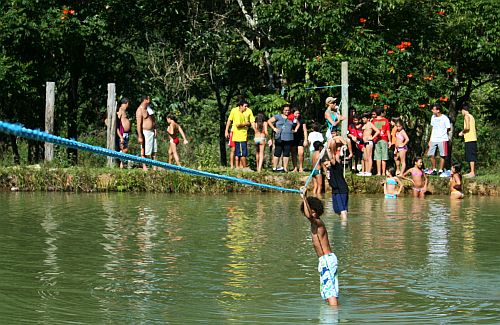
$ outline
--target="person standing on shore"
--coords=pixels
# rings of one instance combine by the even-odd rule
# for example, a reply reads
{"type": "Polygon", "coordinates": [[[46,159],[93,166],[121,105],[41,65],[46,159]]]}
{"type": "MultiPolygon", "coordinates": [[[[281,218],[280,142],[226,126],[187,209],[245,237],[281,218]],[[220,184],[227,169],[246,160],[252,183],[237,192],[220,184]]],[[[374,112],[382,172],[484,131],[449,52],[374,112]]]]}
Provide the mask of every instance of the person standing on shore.
{"type": "MultiPolygon", "coordinates": [[[[155,120],[152,115],[153,111],[149,106],[150,100],[149,96],[146,95],[141,97],[141,103],[136,111],[137,131],[138,137],[138,141],[141,146],[141,157],[146,157],[151,159],[156,160],[157,144],[156,139],[155,120]]],[[[148,170],[146,164],[143,164],[143,169],[148,170]]]]}
{"type": "MultiPolygon", "coordinates": [[[[127,98],[123,98],[120,102],[120,106],[117,113],[116,134],[118,137],[116,140],[116,149],[123,153],[128,153],[129,133],[131,129],[131,125],[130,121],[127,116],[127,112],[126,111],[129,105],[129,101],[127,98]]],[[[120,168],[124,167],[123,161],[120,158],[120,168]]]]}
{"type": "Polygon", "coordinates": [[[428,145],[429,145],[428,154],[430,158],[432,169],[431,175],[437,175],[443,173],[446,159],[448,155],[448,151],[449,139],[448,133],[451,127],[450,121],[448,117],[442,113],[442,108],[440,104],[434,104],[432,108],[433,116],[432,114],[431,122],[432,130],[430,139],[428,145]],[[438,172],[436,169],[436,158],[435,160],[436,147],[439,151],[440,158],[440,168],[438,172]]]}
{"type": "Polygon", "coordinates": [[[167,124],[168,124],[167,131],[169,138],[169,147],[168,151],[169,157],[169,163],[172,164],[172,160],[175,160],[175,163],[180,166],[180,161],[179,156],[177,150],[177,146],[180,142],[179,137],[179,133],[182,137],[184,146],[188,144],[188,141],[184,132],[181,126],[177,122],[176,117],[172,114],[168,114],[166,118],[167,124]]]}
{"type": "Polygon", "coordinates": [[[465,160],[469,163],[470,167],[470,172],[463,177],[475,177],[476,175],[475,164],[477,160],[477,136],[474,117],[469,112],[470,108],[468,104],[464,103],[461,108],[461,112],[464,117],[464,129],[458,135],[464,137],[465,147],[465,160]]]}
{"type": "Polygon", "coordinates": [[[253,126],[255,121],[255,118],[252,111],[249,107],[248,102],[244,100],[240,100],[237,107],[232,109],[226,123],[225,134],[226,138],[232,140],[235,144],[235,168],[247,168],[247,160],[248,150],[247,145],[248,127],[253,126]],[[232,131],[230,135],[229,128],[232,123],[232,131]]]}

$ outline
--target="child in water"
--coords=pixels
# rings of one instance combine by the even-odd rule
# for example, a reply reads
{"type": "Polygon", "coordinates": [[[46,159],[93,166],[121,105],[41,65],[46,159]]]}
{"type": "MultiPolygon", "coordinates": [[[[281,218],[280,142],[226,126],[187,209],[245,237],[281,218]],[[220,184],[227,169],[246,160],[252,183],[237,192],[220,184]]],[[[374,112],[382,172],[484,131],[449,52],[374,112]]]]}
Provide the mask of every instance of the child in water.
{"type": "Polygon", "coordinates": [[[313,187],[313,194],[320,195],[321,195],[323,182],[322,167],[323,167],[321,161],[322,157],[321,152],[322,151],[324,147],[322,143],[320,141],[316,141],[313,145],[315,150],[312,155],[312,165],[313,167],[312,176],[314,180],[313,187]]]}
{"type": "Polygon", "coordinates": [[[339,293],[338,280],[338,261],[336,255],[332,252],[329,241],[327,230],[325,224],[320,218],[324,211],[324,206],[321,200],[315,197],[307,197],[307,188],[301,188],[301,196],[303,201],[300,207],[301,211],[310,222],[310,227],[312,240],[315,251],[319,259],[318,268],[320,275],[320,290],[322,298],[328,302],[332,306],[337,306],[339,293]]]}
{"type": "Polygon", "coordinates": [[[387,177],[385,182],[384,183],[384,190],[385,198],[388,199],[395,199],[401,192],[403,188],[403,185],[395,175],[395,170],[393,167],[389,167],[386,171],[386,175],[387,177]]]}
{"type": "Polygon", "coordinates": [[[403,174],[403,178],[406,178],[406,175],[411,174],[412,178],[410,180],[413,184],[413,196],[415,197],[424,198],[426,190],[427,190],[428,180],[422,168],[423,166],[423,161],[421,157],[416,157],[414,161],[414,167],[410,168],[403,174]]]}
{"type": "Polygon", "coordinates": [[[461,165],[457,163],[453,165],[451,169],[450,186],[450,197],[453,198],[457,199],[461,199],[465,196],[462,192],[462,180],[461,169],[461,165]]]}

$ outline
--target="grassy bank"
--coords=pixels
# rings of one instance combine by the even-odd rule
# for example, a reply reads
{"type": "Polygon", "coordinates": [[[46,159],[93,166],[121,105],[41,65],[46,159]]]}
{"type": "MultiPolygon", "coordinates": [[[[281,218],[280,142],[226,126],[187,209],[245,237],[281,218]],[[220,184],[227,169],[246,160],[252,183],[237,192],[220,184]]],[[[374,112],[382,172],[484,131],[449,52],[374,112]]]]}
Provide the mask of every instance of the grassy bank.
{"type": "MultiPolygon", "coordinates": [[[[236,192],[261,192],[270,191],[259,187],[247,186],[234,182],[222,181],[211,178],[194,176],[182,173],[163,170],[145,172],[139,169],[80,168],[53,168],[34,166],[27,167],[0,167],[0,191],[54,191],[77,192],[104,192],[113,191],[183,193],[207,193],[205,194],[236,192]]],[[[309,174],[289,173],[285,174],[268,172],[237,171],[224,168],[219,168],[205,171],[248,179],[256,182],[297,189],[304,185],[309,174]]],[[[495,196],[499,195],[500,176],[493,174],[486,176],[480,176],[473,179],[464,179],[464,194],[469,195],[488,195],[495,196]]],[[[383,177],[360,177],[347,173],[346,179],[351,191],[355,193],[383,193],[383,177]]],[[[447,195],[449,191],[449,178],[431,177],[429,188],[429,193],[447,195]]],[[[405,193],[411,193],[411,183],[404,180],[405,186],[405,193]]]]}

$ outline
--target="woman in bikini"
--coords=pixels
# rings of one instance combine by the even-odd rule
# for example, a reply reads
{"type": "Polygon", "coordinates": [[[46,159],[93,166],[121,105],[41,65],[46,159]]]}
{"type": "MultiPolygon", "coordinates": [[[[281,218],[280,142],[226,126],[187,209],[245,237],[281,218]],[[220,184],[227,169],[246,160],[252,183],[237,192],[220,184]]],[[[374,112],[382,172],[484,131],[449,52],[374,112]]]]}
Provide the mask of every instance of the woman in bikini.
{"type": "Polygon", "coordinates": [[[184,145],[188,144],[185,134],[181,126],[177,122],[175,116],[172,114],[168,114],[166,119],[168,124],[167,132],[169,136],[170,140],[169,151],[168,149],[169,157],[169,163],[172,164],[172,158],[175,159],[176,164],[180,166],[180,161],[179,156],[177,152],[177,146],[179,143],[179,134],[182,136],[184,145]]]}
{"type": "Polygon", "coordinates": [[[390,199],[395,199],[401,192],[403,188],[402,184],[396,176],[395,174],[395,170],[393,167],[389,167],[386,171],[386,175],[387,177],[385,182],[384,183],[384,192],[385,198],[390,199]]]}
{"type": "Polygon", "coordinates": [[[255,133],[254,139],[256,147],[256,166],[257,172],[260,172],[262,169],[264,158],[265,149],[266,143],[266,138],[268,134],[268,126],[267,121],[262,113],[258,113],[255,119],[254,129],[255,133]]]}
{"type": "Polygon", "coordinates": [[[409,138],[407,134],[404,129],[403,122],[397,119],[396,124],[397,131],[395,135],[396,140],[395,147],[395,156],[397,157],[396,164],[396,175],[400,175],[404,174],[406,167],[406,154],[408,149],[407,145],[409,141],[409,138]],[[401,164],[401,169],[399,164],[399,163],[401,164]]]}
{"type": "Polygon", "coordinates": [[[372,154],[373,152],[374,144],[373,140],[379,135],[380,131],[369,119],[370,117],[370,113],[364,113],[362,117],[363,127],[362,126],[363,134],[364,148],[363,150],[364,170],[357,175],[362,176],[370,176],[373,174],[371,173],[373,162],[372,154]]]}
{"type": "Polygon", "coordinates": [[[428,181],[427,177],[422,169],[423,165],[423,161],[421,157],[416,157],[414,161],[414,167],[410,168],[403,174],[403,178],[409,179],[413,184],[413,197],[425,198],[425,192],[427,191],[427,187],[428,181]],[[405,177],[411,173],[411,179],[405,177]]]}
{"type": "Polygon", "coordinates": [[[462,192],[462,182],[461,169],[461,165],[459,164],[454,164],[451,169],[450,186],[450,197],[456,199],[461,199],[465,196],[462,192]]]}

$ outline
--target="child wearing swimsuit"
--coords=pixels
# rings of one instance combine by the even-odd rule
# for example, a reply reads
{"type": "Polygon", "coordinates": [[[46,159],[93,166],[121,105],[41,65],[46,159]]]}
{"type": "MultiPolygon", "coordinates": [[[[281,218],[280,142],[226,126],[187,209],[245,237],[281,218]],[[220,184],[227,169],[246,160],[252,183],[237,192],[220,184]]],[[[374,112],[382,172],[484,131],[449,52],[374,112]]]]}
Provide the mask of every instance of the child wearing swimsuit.
{"type": "Polygon", "coordinates": [[[409,141],[409,138],[404,129],[403,122],[397,119],[396,124],[397,131],[395,135],[396,140],[395,149],[395,153],[397,156],[396,175],[400,174],[404,174],[406,167],[406,156],[408,148],[407,145],[409,141]]]}
{"type": "Polygon", "coordinates": [[[450,186],[450,195],[452,198],[461,199],[465,196],[462,192],[462,177],[460,171],[461,173],[461,165],[459,164],[454,164],[451,169],[450,186]]]}
{"type": "Polygon", "coordinates": [[[414,167],[410,168],[403,174],[403,178],[409,179],[414,185],[412,189],[413,189],[413,196],[423,198],[427,189],[428,182],[427,177],[422,169],[423,165],[422,157],[416,157],[414,161],[414,167]],[[411,175],[411,179],[407,178],[406,175],[411,175]]]}
{"type": "Polygon", "coordinates": [[[400,193],[403,187],[403,186],[395,175],[395,170],[393,167],[389,167],[386,171],[387,180],[384,183],[384,192],[385,198],[390,199],[395,199],[400,193]]]}

